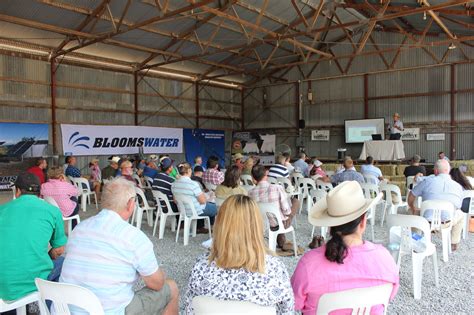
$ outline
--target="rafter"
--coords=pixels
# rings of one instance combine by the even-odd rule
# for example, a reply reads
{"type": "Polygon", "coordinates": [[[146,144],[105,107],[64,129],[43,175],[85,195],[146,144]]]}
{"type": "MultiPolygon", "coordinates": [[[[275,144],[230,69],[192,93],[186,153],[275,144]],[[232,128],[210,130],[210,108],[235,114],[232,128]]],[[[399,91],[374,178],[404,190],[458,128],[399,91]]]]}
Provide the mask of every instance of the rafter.
{"type": "Polygon", "coordinates": [[[300,8],[298,6],[296,2],[296,0],[291,0],[291,2],[295,10],[298,15],[302,20],[304,24],[308,29],[309,25],[309,24],[302,12],[300,8]]]}
{"type": "MultiPolygon", "coordinates": [[[[261,21],[264,13],[267,7],[269,1],[268,0],[264,0],[264,1],[260,10],[260,12],[256,19],[255,24],[256,26],[260,26],[261,21]]],[[[257,31],[257,28],[254,28],[248,39],[249,42],[251,42],[257,31]]],[[[242,24],[242,28],[244,28],[243,26],[242,24]]]]}
{"type": "MultiPolygon", "coordinates": [[[[428,12],[429,14],[438,25],[451,39],[454,39],[456,37],[447,27],[433,10],[428,10],[428,12]]],[[[430,3],[426,0],[419,0],[423,5],[427,7],[431,7],[430,3]]]]}

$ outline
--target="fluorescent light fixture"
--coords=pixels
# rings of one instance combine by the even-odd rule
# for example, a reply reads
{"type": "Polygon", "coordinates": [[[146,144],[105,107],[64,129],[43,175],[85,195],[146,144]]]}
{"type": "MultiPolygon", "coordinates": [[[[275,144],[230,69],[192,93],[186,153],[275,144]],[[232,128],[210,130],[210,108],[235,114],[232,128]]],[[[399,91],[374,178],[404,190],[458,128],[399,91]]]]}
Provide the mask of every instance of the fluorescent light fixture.
{"type": "Polygon", "coordinates": [[[161,75],[172,77],[185,79],[195,81],[197,77],[193,76],[176,73],[164,71],[158,70],[149,70],[148,73],[152,73],[156,74],[161,75]]]}
{"type": "Polygon", "coordinates": [[[0,48],[3,48],[14,51],[21,52],[29,53],[39,55],[46,56],[50,53],[49,52],[36,49],[29,48],[18,46],[13,45],[6,43],[0,43],[0,48]]]}
{"type": "Polygon", "coordinates": [[[455,47],[454,43],[451,43],[449,47],[447,48],[451,50],[456,49],[456,45],[455,47]]]}

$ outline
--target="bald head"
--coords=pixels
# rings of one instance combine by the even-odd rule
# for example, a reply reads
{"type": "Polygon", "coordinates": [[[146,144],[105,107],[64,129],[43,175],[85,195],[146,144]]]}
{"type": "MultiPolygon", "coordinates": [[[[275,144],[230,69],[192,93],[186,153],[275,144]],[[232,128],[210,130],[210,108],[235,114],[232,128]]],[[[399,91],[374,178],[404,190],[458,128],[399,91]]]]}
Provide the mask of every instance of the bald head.
{"type": "Polygon", "coordinates": [[[449,174],[450,170],[450,165],[448,161],[443,159],[439,159],[441,160],[437,160],[435,164],[434,170],[436,174],[436,175],[441,174],[449,174]]]}
{"type": "Polygon", "coordinates": [[[353,165],[353,160],[349,158],[348,160],[347,158],[344,162],[344,168],[347,170],[352,168],[354,164],[353,165]]]}

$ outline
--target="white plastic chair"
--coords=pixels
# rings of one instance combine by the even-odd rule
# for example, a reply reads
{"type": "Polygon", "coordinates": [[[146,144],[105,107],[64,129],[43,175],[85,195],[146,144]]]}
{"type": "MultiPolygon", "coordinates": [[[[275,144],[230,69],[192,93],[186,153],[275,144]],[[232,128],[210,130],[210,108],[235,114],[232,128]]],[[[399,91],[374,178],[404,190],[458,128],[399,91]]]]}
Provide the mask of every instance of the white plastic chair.
{"type": "Polygon", "coordinates": [[[290,196],[295,196],[300,194],[299,189],[295,188],[292,184],[290,179],[288,178],[282,177],[278,177],[277,179],[277,183],[283,187],[286,193],[290,196]]]}
{"type": "Polygon", "coordinates": [[[301,200],[301,205],[299,211],[300,215],[301,213],[303,208],[303,204],[307,205],[306,206],[306,211],[309,212],[309,210],[312,206],[312,198],[310,195],[310,191],[318,189],[316,187],[316,186],[315,182],[310,178],[303,178],[298,180],[298,186],[301,193],[300,195],[301,197],[300,202],[301,200]]]}
{"type": "Polygon", "coordinates": [[[87,209],[86,208],[86,203],[91,204],[90,196],[94,196],[95,201],[96,209],[98,209],[98,204],[97,197],[95,192],[91,191],[89,183],[87,179],[83,178],[72,178],[72,180],[75,185],[78,189],[80,194],[81,200],[81,206],[84,213],[87,209]]]}
{"type": "Polygon", "coordinates": [[[147,222],[150,227],[154,226],[153,225],[153,213],[156,208],[149,205],[149,204],[142,189],[139,189],[141,188],[135,186],[135,192],[138,198],[136,198],[136,207],[131,220],[132,226],[134,221],[136,221],[136,227],[141,230],[141,226],[143,213],[145,211],[147,215],[147,222]],[[140,203],[141,200],[141,205],[140,203]]]}
{"type": "Polygon", "coordinates": [[[40,295],[40,306],[41,314],[48,315],[50,314],[46,305],[46,300],[52,301],[52,308],[55,314],[68,315],[70,314],[69,305],[78,307],[90,314],[98,315],[105,314],[101,304],[101,303],[95,294],[88,289],[77,285],[47,281],[36,277],[35,283],[40,295]]]}
{"type": "Polygon", "coordinates": [[[332,184],[333,183],[323,182],[323,181],[318,179],[316,182],[316,185],[317,189],[324,190],[327,192],[328,192],[334,188],[332,184]]]}
{"type": "Polygon", "coordinates": [[[384,309],[384,314],[386,314],[389,301],[394,284],[388,283],[387,284],[364,288],[359,288],[324,294],[320,297],[316,314],[321,315],[328,314],[333,311],[345,309],[352,309],[352,314],[356,314],[360,315],[365,314],[370,314],[371,308],[378,305],[383,305],[384,309]]]}
{"type": "Polygon", "coordinates": [[[219,315],[223,314],[238,315],[275,315],[276,311],[275,307],[269,306],[262,306],[246,301],[240,301],[220,300],[213,297],[207,296],[195,296],[192,301],[193,310],[195,315],[219,315]]]}
{"type": "Polygon", "coordinates": [[[0,313],[7,312],[7,311],[16,310],[16,314],[19,315],[25,315],[27,314],[26,309],[26,305],[35,302],[39,301],[40,297],[39,293],[37,292],[33,292],[23,297],[13,301],[7,301],[0,299],[0,313]]]}
{"type": "Polygon", "coordinates": [[[277,236],[280,234],[292,233],[294,252],[295,257],[297,257],[297,248],[296,237],[295,232],[293,226],[286,228],[284,227],[279,204],[278,202],[270,203],[263,203],[259,202],[258,205],[262,213],[264,213],[266,218],[268,213],[274,216],[277,222],[278,226],[278,230],[274,231],[271,230],[270,226],[268,226],[269,249],[276,252],[276,245],[277,236]]]}
{"type": "Polygon", "coordinates": [[[410,192],[416,184],[415,179],[414,181],[415,176],[408,176],[406,179],[406,199],[404,200],[408,200],[408,197],[410,192]]]}
{"type": "MultiPolygon", "coordinates": [[[[431,231],[430,226],[427,220],[421,216],[392,214],[387,216],[387,221],[388,231],[394,227],[401,227],[401,241],[397,259],[397,264],[400,268],[401,259],[402,255],[411,254],[412,262],[413,287],[414,299],[421,299],[421,289],[423,270],[423,261],[425,257],[432,256],[433,262],[435,281],[436,288],[439,284],[438,265],[436,247],[431,241],[431,231]],[[412,229],[422,230],[425,241],[426,249],[422,252],[415,252],[412,243],[412,229]]],[[[390,234],[390,243],[394,243],[391,232],[390,234]]]]}
{"type": "Polygon", "coordinates": [[[251,185],[243,185],[240,187],[242,187],[248,192],[254,188],[256,187],[254,185],[250,186],[251,185]]]}
{"type": "Polygon", "coordinates": [[[383,226],[387,210],[390,214],[397,214],[399,208],[404,208],[402,207],[408,208],[408,205],[406,201],[402,201],[402,197],[401,194],[400,189],[398,186],[391,184],[385,184],[380,186],[380,190],[384,193],[385,202],[385,206],[383,211],[382,214],[381,222],[381,226],[383,226]],[[396,194],[397,198],[399,202],[395,204],[392,197],[392,193],[396,194]]]}
{"type": "Polygon", "coordinates": [[[471,217],[474,216],[474,191],[472,190],[467,190],[463,192],[463,200],[466,198],[470,198],[469,207],[469,209],[467,213],[465,213],[465,226],[463,229],[463,239],[466,239],[469,229],[469,222],[471,217]]]}
{"type": "Polygon", "coordinates": [[[290,179],[292,183],[295,187],[299,186],[299,180],[305,178],[301,173],[297,172],[293,172],[290,176],[290,179]]]}
{"type": "MultiPolygon", "coordinates": [[[[197,219],[204,219],[207,221],[209,229],[209,238],[211,238],[211,229],[210,218],[207,216],[202,216],[198,215],[193,203],[191,197],[178,194],[174,196],[180,214],[179,215],[178,226],[179,227],[182,221],[184,221],[184,246],[187,246],[189,242],[189,235],[191,227],[192,229],[192,236],[195,237],[196,235],[197,219]]],[[[178,228],[175,241],[178,242],[180,229],[178,228]]]]}
{"type": "MultiPolygon", "coordinates": [[[[72,221],[75,220],[76,220],[76,224],[79,224],[80,222],[80,218],[78,214],[77,215],[66,217],[63,216],[63,221],[67,221],[68,223],[68,235],[70,235],[72,231],[72,221]]],[[[58,208],[59,212],[59,206],[55,200],[50,196],[44,196],[43,199],[48,203],[58,208]]]]}
{"type": "Polygon", "coordinates": [[[253,176],[244,174],[240,176],[240,179],[243,185],[254,186],[256,185],[254,183],[252,177],[253,176]]]}
{"type": "Polygon", "coordinates": [[[152,189],[153,179],[153,178],[146,176],[144,176],[144,187],[142,188],[147,189],[151,190],[152,189]]]}
{"type": "Polygon", "coordinates": [[[380,181],[376,176],[368,174],[362,174],[364,178],[365,183],[378,185],[380,181]]]}
{"type": "Polygon", "coordinates": [[[426,200],[428,201],[423,201],[421,205],[420,216],[424,217],[424,213],[428,210],[433,210],[432,219],[430,223],[431,231],[440,231],[442,238],[443,260],[444,262],[448,262],[449,258],[449,253],[451,253],[451,241],[452,219],[454,218],[455,206],[450,202],[442,200],[426,200]],[[446,223],[442,222],[442,212],[448,213],[449,220],[450,222],[446,223]]]}
{"type": "Polygon", "coordinates": [[[155,237],[158,220],[160,220],[159,239],[163,239],[165,227],[166,227],[166,220],[170,215],[173,219],[171,223],[171,231],[174,232],[176,225],[176,217],[179,216],[179,212],[173,212],[171,206],[170,202],[167,196],[163,193],[157,190],[152,190],[152,193],[155,199],[158,211],[156,217],[153,228],[153,233],[151,234],[155,237]],[[161,201],[164,202],[168,211],[167,213],[164,213],[161,201]]]}
{"type": "Polygon", "coordinates": [[[144,189],[143,183],[142,182],[139,176],[139,175],[134,172],[132,175],[132,177],[136,183],[138,187],[141,187],[139,188],[144,189]]]}
{"type": "Polygon", "coordinates": [[[270,184],[274,184],[277,185],[278,183],[277,179],[274,177],[269,177],[271,176],[267,177],[267,179],[270,184]]]}
{"type": "MultiPolygon", "coordinates": [[[[367,219],[370,223],[371,229],[371,241],[375,241],[374,229],[375,223],[375,215],[376,209],[379,204],[382,200],[383,196],[383,194],[377,190],[375,190],[375,194],[373,198],[372,199],[371,197],[372,201],[369,205],[367,213],[367,219]]],[[[370,185],[372,184],[367,184],[370,185]]]]}
{"type": "Polygon", "coordinates": [[[333,171],[325,171],[326,175],[329,177],[330,177],[336,173],[333,171]]]}

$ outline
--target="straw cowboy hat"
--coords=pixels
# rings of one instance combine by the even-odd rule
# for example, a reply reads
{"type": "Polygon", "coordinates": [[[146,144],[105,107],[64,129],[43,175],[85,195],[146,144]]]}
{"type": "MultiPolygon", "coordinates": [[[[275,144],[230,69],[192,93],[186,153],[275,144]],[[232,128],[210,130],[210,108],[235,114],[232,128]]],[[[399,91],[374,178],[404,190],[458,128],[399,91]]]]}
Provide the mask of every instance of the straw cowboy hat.
{"type": "Polygon", "coordinates": [[[243,159],[244,156],[242,154],[238,153],[233,155],[233,159],[234,161],[238,159],[243,159]]]}
{"type": "Polygon", "coordinates": [[[342,225],[352,221],[359,217],[367,211],[372,200],[370,199],[365,199],[361,186],[357,181],[344,181],[328,193],[326,197],[321,199],[314,205],[310,211],[308,220],[312,225],[329,227],[342,225]]]}

